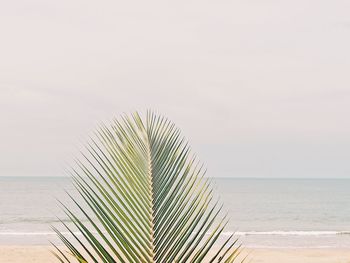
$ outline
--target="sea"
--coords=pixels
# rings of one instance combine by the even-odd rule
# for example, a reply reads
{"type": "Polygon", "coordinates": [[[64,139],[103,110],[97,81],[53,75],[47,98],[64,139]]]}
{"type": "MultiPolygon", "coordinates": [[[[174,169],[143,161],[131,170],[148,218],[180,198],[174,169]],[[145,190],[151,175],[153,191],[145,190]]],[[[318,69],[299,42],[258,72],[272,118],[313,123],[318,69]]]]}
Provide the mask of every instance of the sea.
{"type": "MultiPolygon", "coordinates": [[[[260,179],[212,178],[213,188],[220,202],[224,204],[223,211],[228,213],[229,223],[220,238],[225,238],[233,233],[245,247],[260,248],[350,248],[350,179],[260,179]]],[[[68,221],[59,204],[58,199],[70,207],[75,207],[66,192],[74,193],[74,189],[69,178],[65,177],[0,177],[0,245],[49,245],[49,242],[59,242],[51,226],[61,226],[58,218],[68,221]]]]}

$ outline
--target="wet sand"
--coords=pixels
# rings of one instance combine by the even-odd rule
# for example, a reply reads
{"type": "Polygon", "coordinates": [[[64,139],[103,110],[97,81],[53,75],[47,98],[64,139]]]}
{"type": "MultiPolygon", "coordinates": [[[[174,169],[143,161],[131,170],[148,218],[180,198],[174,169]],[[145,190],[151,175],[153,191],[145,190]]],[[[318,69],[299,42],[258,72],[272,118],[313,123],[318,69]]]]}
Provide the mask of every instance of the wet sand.
{"type": "MultiPolygon", "coordinates": [[[[255,263],[329,263],[350,263],[350,248],[348,249],[246,249],[246,251],[250,251],[250,256],[248,262],[255,263]]],[[[54,256],[50,252],[51,247],[47,246],[0,246],[0,262],[3,263],[40,263],[44,262],[49,263],[58,262],[54,256]]]]}

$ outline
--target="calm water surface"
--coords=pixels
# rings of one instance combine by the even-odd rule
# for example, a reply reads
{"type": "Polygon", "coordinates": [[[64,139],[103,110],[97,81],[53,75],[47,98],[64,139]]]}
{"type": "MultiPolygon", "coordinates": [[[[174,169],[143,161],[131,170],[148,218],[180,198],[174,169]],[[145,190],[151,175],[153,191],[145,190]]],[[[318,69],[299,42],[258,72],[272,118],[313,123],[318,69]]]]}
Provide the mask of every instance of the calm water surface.
{"type": "MultiPolygon", "coordinates": [[[[245,245],[255,247],[350,247],[350,180],[342,179],[221,179],[214,179],[214,188],[221,198],[230,216],[230,222],[224,236],[235,232],[245,245]]],[[[55,242],[56,238],[49,225],[59,225],[56,217],[66,218],[57,204],[56,197],[73,207],[72,203],[65,193],[65,189],[73,193],[73,188],[68,178],[58,177],[0,177],[0,244],[48,244],[48,239],[55,242]]]]}

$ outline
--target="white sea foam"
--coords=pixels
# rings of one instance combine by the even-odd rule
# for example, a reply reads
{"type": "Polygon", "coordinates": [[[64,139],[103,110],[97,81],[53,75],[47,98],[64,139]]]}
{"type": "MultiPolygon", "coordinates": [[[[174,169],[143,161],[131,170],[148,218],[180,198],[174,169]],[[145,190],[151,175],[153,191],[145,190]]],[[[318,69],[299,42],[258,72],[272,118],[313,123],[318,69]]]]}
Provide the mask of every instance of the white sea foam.
{"type": "MultiPolygon", "coordinates": [[[[0,232],[0,236],[44,236],[57,235],[57,233],[53,232],[0,232]]],[[[71,233],[69,232],[60,232],[64,235],[71,235],[71,233]]],[[[82,235],[82,233],[80,232],[72,232],[76,235],[82,235]]]]}
{"type": "Polygon", "coordinates": [[[322,236],[343,235],[350,235],[350,231],[246,231],[244,232],[238,231],[236,232],[223,232],[222,235],[227,236],[229,236],[233,234],[237,236],[262,235],[266,235],[287,236],[322,236]]]}
{"type": "MultiPolygon", "coordinates": [[[[261,236],[265,235],[286,236],[323,236],[346,235],[350,235],[350,231],[243,231],[238,231],[236,232],[224,232],[220,235],[225,236],[229,236],[233,235],[238,236],[252,236],[257,235],[257,236],[261,235],[261,236]]],[[[0,236],[43,236],[56,235],[56,233],[52,231],[53,232],[0,232],[0,236]]],[[[62,232],[62,234],[67,235],[71,235],[71,233],[69,232],[62,232]]],[[[81,235],[81,232],[72,232],[76,235],[81,235]]],[[[211,233],[206,233],[209,234],[211,233]]]]}

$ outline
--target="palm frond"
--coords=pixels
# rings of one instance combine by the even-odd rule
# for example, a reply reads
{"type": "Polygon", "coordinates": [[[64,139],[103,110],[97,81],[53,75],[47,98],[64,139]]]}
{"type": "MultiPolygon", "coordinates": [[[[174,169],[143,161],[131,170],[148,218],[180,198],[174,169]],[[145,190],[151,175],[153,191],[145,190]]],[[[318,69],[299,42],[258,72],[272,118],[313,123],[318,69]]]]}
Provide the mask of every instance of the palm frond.
{"type": "Polygon", "coordinates": [[[115,120],[110,126],[102,125],[81,154],[81,158],[76,161],[76,167],[71,170],[74,185],[80,196],[81,202],[69,195],[82,216],[82,218],[62,203],[63,208],[67,216],[72,222],[72,227],[62,221],[62,225],[71,233],[69,238],[56,229],[54,229],[70,255],[55,246],[55,256],[62,262],[69,262],[72,257],[78,262],[226,262],[235,262],[241,250],[233,234],[220,243],[219,239],[228,222],[226,216],[222,216],[222,206],[213,196],[213,191],[209,181],[205,176],[205,171],[197,159],[192,155],[188,144],[174,124],[167,119],[148,111],[144,121],[138,113],[115,120]],[[82,235],[74,234],[73,228],[77,229],[82,235]]]}

